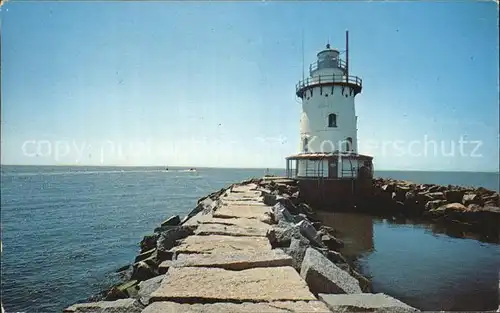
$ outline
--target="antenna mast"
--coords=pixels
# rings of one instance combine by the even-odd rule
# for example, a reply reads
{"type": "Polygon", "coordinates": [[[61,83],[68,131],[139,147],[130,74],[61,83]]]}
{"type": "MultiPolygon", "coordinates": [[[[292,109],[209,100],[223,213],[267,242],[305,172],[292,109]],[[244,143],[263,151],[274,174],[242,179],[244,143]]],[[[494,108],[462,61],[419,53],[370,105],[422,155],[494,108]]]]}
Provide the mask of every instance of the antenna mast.
{"type": "Polygon", "coordinates": [[[304,48],[304,30],[302,27],[302,80],[304,83],[305,76],[304,69],[305,65],[304,48]]]}
{"type": "Polygon", "coordinates": [[[349,44],[348,37],[348,30],[346,30],[346,76],[348,81],[349,73],[349,53],[348,42],[349,44]]]}

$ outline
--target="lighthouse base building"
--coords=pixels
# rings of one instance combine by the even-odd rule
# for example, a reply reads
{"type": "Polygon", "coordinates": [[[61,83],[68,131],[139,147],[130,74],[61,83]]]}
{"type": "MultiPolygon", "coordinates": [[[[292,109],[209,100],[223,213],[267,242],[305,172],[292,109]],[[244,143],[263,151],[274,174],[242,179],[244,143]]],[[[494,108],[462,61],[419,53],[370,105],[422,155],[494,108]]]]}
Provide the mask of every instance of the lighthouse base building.
{"type": "Polygon", "coordinates": [[[331,208],[351,206],[356,204],[356,199],[360,199],[365,195],[370,194],[372,189],[373,168],[372,163],[372,157],[358,154],[352,155],[337,153],[303,153],[287,157],[286,176],[297,180],[301,195],[307,203],[324,208],[331,208]]]}
{"type": "Polygon", "coordinates": [[[301,150],[299,154],[289,156],[286,160],[286,176],[297,180],[303,198],[309,203],[324,208],[352,205],[365,194],[371,193],[373,173],[373,157],[357,153],[357,117],[355,111],[355,97],[362,91],[362,81],[359,77],[349,75],[348,42],[348,33],[346,33],[346,61],[341,59],[339,50],[333,49],[329,45],[317,54],[317,61],[310,65],[309,72],[309,77],[302,80],[296,85],[296,94],[302,101],[302,110],[300,124],[300,132],[301,150]]]}

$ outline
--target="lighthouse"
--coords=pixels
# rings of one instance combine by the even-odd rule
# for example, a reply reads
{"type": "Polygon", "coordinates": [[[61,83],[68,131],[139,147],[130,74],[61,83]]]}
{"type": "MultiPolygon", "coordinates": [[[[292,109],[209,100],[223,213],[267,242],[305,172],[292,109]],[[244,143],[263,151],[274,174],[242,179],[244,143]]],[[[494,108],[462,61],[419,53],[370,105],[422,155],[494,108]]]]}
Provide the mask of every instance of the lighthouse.
{"type": "Polygon", "coordinates": [[[302,107],[300,119],[300,142],[299,153],[288,157],[286,166],[287,176],[298,180],[301,194],[311,202],[323,206],[354,204],[357,197],[369,192],[373,175],[372,156],[358,154],[357,130],[358,126],[355,105],[355,97],[362,92],[362,79],[349,73],[349,63],[348,32],[346,32],[345,60],[341,58],[341,51],[333,48],[328,43],[324,49],[317,53],[317,60],[309,66],[309,76],[299,81],[296,86],[295,92],[301,103],[302,107]]]}

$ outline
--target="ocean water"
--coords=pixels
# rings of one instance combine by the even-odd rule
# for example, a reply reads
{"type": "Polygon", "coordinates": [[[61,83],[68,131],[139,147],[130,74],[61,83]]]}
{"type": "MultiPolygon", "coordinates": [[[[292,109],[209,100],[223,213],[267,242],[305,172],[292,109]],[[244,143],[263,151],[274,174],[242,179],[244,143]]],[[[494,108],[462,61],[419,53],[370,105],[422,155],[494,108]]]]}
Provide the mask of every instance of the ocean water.
{"type": "Polygon", "coordinates": [[[479,242],[475,239],[450,237],[446,235],[443,226],[423,224],[406,220],[401,221],[388,219],[381,219],[362,214],[321,212],[319,215],[324,224],[333,227],[338,231],[338,236],[346,243],[342,254],[354,260],[361,272],[372,280],[373,291],[385,293],[421,310],[430,311],[479,311],[496,310],[499,304],[500,244],[479,242]]]}
{"type": "MultiPolygon", "coordinates": [[[[252,177],[261,177],[266,173],[265,169],[215,169],[203,168],[194,173],[172,167],[168,173],[161,168],[66,167],[45,167],[1,166],[1,226],[3,250],[2,259],[2,301],[7,312],[59,312],[65,307],[100,291],[118,280],[115,270],[124,265],[131,263],[138,251],[138,244],[144,235],[148,234],[165,219],[174,214],[185,215],[194,207],[199,198],[228,185],[252,177]]],[[[375,174],[386,177],[402,178],[418,182],[483,186],[498,190],[498,174],[484,173],[379,172],[375,174]]],[[[422,262],[433,262],[434,250],[446,251],[450,245],[447,236],[437,238],[440,245],[426,244],[426,238],[415,234],[414,242],[421,242],[420,254],[429,255],[422,262]]],[[[391,231],[384,237],[376,236],[372,239],[383,255],[397,255],[399,246],[391,242],[391,231]]],[[[491,269],[491,258],[497,256],[498,245],[489,245],[483,249],[477,248],[473,253],[491,269]]],[[[399,272],[411,272],[415,270],[404,264],[394,263],[391,258],[386,257],[380,263],[399,272]]],[[[391,279],[390,272],[377,271],[371,272],[376,282],[391,279]]],[[[473,247],[483,247],[483,243],[472,241],[459,250],[465,254],[473,247]]],[[[446,277],[454,277],[454,267],[461,268],[459,264],[450,261],[451,268],[446,277]]],[[[283,175],[285,170],[270,170],[270,174],[283,175]]],[[[394,232],[394,237],[399,243],[405,239],[394,232]]],[[[440,293],[441,286],[428,292],[440,293]]],[[[454,253],[448,257],[454,259],[462,255],[454,253]]],[[[446,260],[448,253],[441,253],[440,257],[446,260]]]]}

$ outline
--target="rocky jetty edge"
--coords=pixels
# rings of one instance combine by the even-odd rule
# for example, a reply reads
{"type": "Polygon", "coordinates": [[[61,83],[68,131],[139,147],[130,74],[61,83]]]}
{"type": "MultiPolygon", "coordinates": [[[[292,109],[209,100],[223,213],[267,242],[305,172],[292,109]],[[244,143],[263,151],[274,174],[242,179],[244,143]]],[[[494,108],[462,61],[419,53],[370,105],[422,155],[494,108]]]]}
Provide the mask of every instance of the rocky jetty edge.
{"type": "Polygon", "coordinates": [[[408,181],[391,179],[377,178],[373,180],[373,193],[361,199],[356,210],[372,215],[387,216],[396,216],[426,220],[438,224],[449,225],[459,232],[464,231],[472,232],[471,236],[477,239],[489,242],[500,243],[500,196],[498,192],[481,187],[471,187],[451,185],[446,186],[433,184],[418,184],[408,181]]]}
{"type": "MultiPolygon", "coordinates": [[[[234,184],[199,200],[197,206],[182,220],[177,216],[170,217],[155,229],[153,234],[144,237],[140,244],[140,252],[133,265],[122,268],[126,281],[113,287],[103,295],[103,299],[93,299],[88,303],[78,303],[67,308],[62,312],[141,312],[145,313],[174,312],[350,312],[414,312],[419,310],[387,295],[372,293],[370,281],[356,271],[339,251],[344,243],[335,237],[335,230],[318,222],[313,210],[301,200],[297,181],[276,177],[265,177],[234,184]]],[[[375,192],[362,202],[372,201],[371,214],[379,210],[392,214],[398,207],[400,213],[452,220],[458,218],[463,223],[491,223],[483,220],[482,214],[491,214],[498,219],[498,194],[484,189],[470,189],[450,186],[422,185],[388,179],[374,179],[375,192]]],[[[361,204],[359,208],[369,209],[361,204]]]]}

